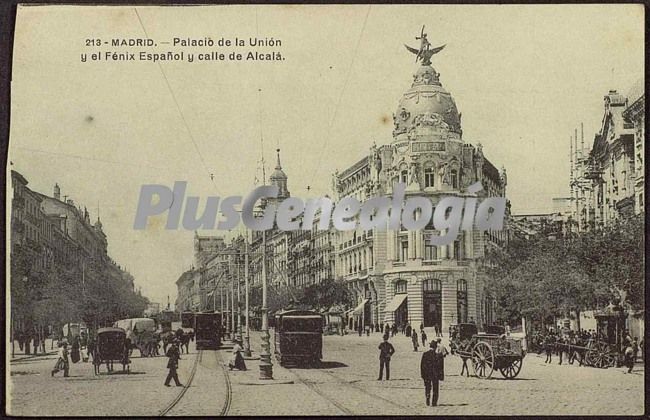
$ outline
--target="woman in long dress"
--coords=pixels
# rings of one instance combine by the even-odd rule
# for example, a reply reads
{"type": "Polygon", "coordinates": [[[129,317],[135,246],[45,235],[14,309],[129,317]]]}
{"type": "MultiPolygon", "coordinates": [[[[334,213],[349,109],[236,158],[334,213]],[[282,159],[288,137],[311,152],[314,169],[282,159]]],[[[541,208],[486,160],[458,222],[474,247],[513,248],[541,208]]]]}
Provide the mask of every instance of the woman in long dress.
{"type": "Polygon", "coordinates": [[[242,352],[241,341],[235,341],[232,351],[231,358],[229,362],[229,367],[231,371],[234,368],[240,370],[247,370],[243,357],[241,353],[242,352]]]}

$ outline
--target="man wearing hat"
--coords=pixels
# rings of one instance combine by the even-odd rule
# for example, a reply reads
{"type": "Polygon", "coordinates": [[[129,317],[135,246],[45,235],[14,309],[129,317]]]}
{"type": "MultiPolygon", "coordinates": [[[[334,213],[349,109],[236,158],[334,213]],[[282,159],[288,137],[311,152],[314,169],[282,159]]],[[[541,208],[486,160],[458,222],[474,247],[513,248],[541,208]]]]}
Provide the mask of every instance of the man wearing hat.
{"type": "Polygon", "coordinates": [[[442,362],[442,358],[441,354],[436,352],[437,345],[437,341],[431,341],[429,350],[423,353],[421,360],[421,376],[424,382],[426,402],[427,405],[436,406],[438,401],[439,393],[439,381],[444,379],[441,369],[442,362]]]}
{"type": "Polygon", "coordinates": [[[386,374],[386,380],[390,380],[390,360],[392,356],[395,352],[395,350],[391,343],[388,342],[389,337],[387,333],[383,337],[383,342],[379,344],[378,348],[380,351],[380,357],[379,355],[380,363],[380,369],[379,376],[378,380],[382,380],[383,376],[384,368],[385,366],[386,374]]]}
{"type": "Polygon", "coordinates": [[[178,360],[180,360],[179,344],[177,339],[173,339],[171,346],[167,351],[166,355],[169,359],[168,360],[167,368],[170,370],[166,378],[164,385],[168,387],[170,386],[170,382],[173,378],[176,386],[183,386],[180,382],[178,378],[177,370],[178,366],[178,360]]]}

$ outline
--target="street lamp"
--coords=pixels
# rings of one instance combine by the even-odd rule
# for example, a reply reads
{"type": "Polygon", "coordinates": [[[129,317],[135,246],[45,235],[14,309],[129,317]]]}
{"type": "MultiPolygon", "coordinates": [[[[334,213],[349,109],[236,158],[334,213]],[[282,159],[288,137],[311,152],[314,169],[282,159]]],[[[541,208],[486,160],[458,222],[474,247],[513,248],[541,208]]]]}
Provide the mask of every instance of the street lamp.
{"type": "Polygon", "coordinates": [[[270,337],[268,325],[267,300],[267,284],[266,261],[266,231],[262,229],[262,338],[260,358],[260,379],[264,380],[273,379],[272,365],[270,351],[270,337]]]}
{"type": "Polygon", "coordinates": [[[245,274],[244,272],[245,280],[245,326],[244,349],[244,355],[247,357],[251,357],[250,343],[249,316],[249,268],[248,239],[248,235],[246,232],[245,245],[245,274]]]}

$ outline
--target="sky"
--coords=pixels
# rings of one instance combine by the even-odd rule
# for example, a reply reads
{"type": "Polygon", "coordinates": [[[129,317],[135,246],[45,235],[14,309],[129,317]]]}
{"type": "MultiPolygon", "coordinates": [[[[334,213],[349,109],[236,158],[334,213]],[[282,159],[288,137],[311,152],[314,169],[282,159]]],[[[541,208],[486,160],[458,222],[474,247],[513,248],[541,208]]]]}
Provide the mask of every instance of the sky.
{"type": "Polygon", "coordinates": [[[552,211],[552,198],[568,196],[570,135],[584,123],[585,147],[590,147],[603,117],[603,97],[612,88],[624,94],[644,75],[644,11],[642,5],[582,5],[270,6],[139,7],[19,6],[16,23],[11,100],[10,168],[21,172],[34,190],[50,195],[56,181],[63,195],[88,208],[93,221],[100,215],[109,243],[109,255],[132,273],[145,295],[162,304],[176,296],[175,280],[192,264],[193,232],[164,230],[164,217],[154,219],[145,231],[132,229],[141,186],[147,184],[173,185],[174,181],[188,181],[188,195],[211,196],[247,195],[262,176],[260,158],[265,158],[267,178],[275,165],[275,149],[279,147],[291,194],[304,199],[329,193],[332,174],[358,161],[373,144],[391,143],[392,117],[418,66],[403,44],[418,47],[416,38],[424,24],[432,46],[447,45],[432,61],[446,90],[450,91],[462,115],[463,141],[482,144],[485,156],[498,168],[505,167],[508,174],[507,196],[515,214],[552,211]],[[175,48],[169,44],[175,38],[275,38],[281,46],[257,48],[262,52],[280,51],[283,61],[108,62],[104,60],[81,62],[81,53],[124,51],[246,52],[254,47],[175,48]],[[127,49],[109,46],[113,38],[152,38],[159,46],[127,49]],[[109,45],[86,46],[86,39],[109,41],[109,45]]]}

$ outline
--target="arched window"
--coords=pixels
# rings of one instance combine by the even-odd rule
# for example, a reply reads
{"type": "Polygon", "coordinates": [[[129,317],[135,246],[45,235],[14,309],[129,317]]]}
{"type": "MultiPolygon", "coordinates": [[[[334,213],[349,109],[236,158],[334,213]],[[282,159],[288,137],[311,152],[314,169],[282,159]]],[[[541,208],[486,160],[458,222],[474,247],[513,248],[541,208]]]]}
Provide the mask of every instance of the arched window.
{"type": "Polygon", "coordinates": [[[394,287],[395,293],[395,294],[406,293],[407,293],[407,282],[404,280],[400,280],[395,283],[395,289],[394,287]]]}
{"type": "Polygon", "coordinates": [[[452,188],[458,189],[458,172],[456,169],[452,169],[450,172],[451,184],[452,188]]]}
{"type": "Polygon", "coordinates": [[[432,292],[440,292],[442,287],[441,285],[441,281],[438,279],[425,279],[423,282],[423,291],[432,292]]]}
{"type": "Polygon", "coordinates": [[[406,184],[408,179],[408,170],[404,169],[400,171],[400,182],[406,184]]]}
{"type": "Polygon", "coordinates": [[[434,187],[435,182],[435,178],[434,171],[433,167],[429,166],[430,167],[426,167],[424,171],[425,187],[434,187]]]}

